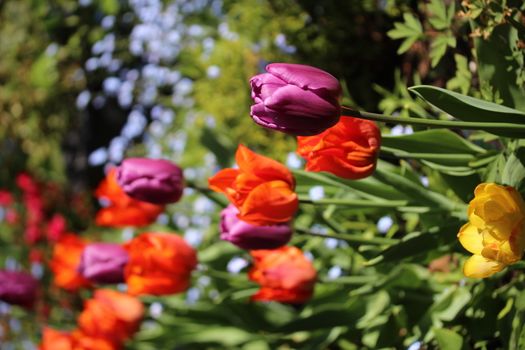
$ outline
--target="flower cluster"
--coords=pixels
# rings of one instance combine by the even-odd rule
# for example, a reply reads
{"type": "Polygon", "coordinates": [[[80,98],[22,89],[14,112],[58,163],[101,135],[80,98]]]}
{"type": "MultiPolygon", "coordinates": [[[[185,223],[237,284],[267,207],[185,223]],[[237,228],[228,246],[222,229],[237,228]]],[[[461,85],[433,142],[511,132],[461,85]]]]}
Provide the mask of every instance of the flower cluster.
{"type": "MultiPolygon", "coordinates": [[[[43,332],[41,350],[56,349],[121,349],[139,328],[145,309],[138,296],[176,294],[188,290],[193,272],[198,264],[196,251],[179,234],[146,230],[123,243],[89,242],[77,235],[66,231],[65,224],[54,223],[58,233],[52,236],[55,241],[50,262],[54,285],[72,292],[89,287],[93,297],[85,301],[74,331],[62,332],[47,327],[43,332]],[[125,293],[107,289],[92,289],[97,285],[119,283],[125,293]]],[[[277,302],[297,305],[307,303],[314,294],[318,274],[307,253],[293,245],[301,241],[293,239],[296,214],[301,210],[296,177],[287,167],[240,144],[235,153],[236,167],[222,169],[208,179],[209,189],[225,196],[230,203],[221,211],[219,230],[221,239],[247,251],[253,262],[247,277],[261,287],[250,297],[252,301],[277,302]]],[[[343,90],[336,78],[320,69],[302,65],[278,63],[266,66],[267,72],[253,77],[250,81],[254,103],[250,113],[255,123],[269,129],[280,131],[297,137],[296,153],[306,160],[305,171],[326,172],[343,179],[358,180],[373,175],[377,164],[381,143],[381,132],[374,122],[341,114],[340,98],[343,90]]],[[[474,190],[474,197],[468,207],[468,222],[459,230],[458,237],[463,247],[473,254],[464,264],[463,271],[467,277],[486,278],[521,260],[525,247],[525,202],[516,188],[492,183],[482,183],[474,190]]],[[[177,164],[165,159],[129,158],[122,161],[119,167],[112,168],[94,193],[102,206],[95,219],[97,226],[120,227],[143,227],[154,223],[167,205],[181,201],[185,186],[183,172],[177,164]]],[[[0,286],[0,300],[30,308],[36,299],[38,282],[30,275],[20,272],[1,270],[0,279],[9,282],[0,286]]],[[[41,235],[36,230],[44,218],[42,196],[31,178],[21,176],[17,180],[27,206],[26,240],[34,244],[41,235]]],[[[13,203],[9,193],[0,192],[0,205],[7,207],[13,203]]],[[[207,189],[197,188],[211,196],[207,189]]]]}
{"type": "MultiPolygon", "coordinates": [[[[56,241],[66,230],[66,220],[63,214],[58,207],[61,203],[55,203],[53,199],[65,197],[65,193],[61,193],[56,184],[49,182],[43,182],[39,181],[32,175],[26,172],[21,172],[15,176],[15,182],[20,194],[20,198],[9,191],[0,189],[0,206],[6,210],[5,219],[11,225],[18,225],[23,227],[23,237],[25,242],[32,246],[41,241],[56,241]]],[[[67,198],[73,200],[74,202],[74,198],[67,198]]]]}
{"type": "Polygon", "coordinates": [[[162,295],[177,293],[184,291],[188,288],[192,270],[196,267],[197,260],[195,251],[179,235],[168,233],[143,233],[123,245],[108,243],[87,243],[79,237],[73,234],[67,234],[55,245],[50,265],[54,275],[54,285],[72,291],[95,284],[119,283],[126,282],[128,294],[141,295],[147,294],[162,295]]]}
{"type": "MultiPolygon", "coordinates": [[[[274,160],[255,153],[243,145],[239,145],[235,157],[238,168],[223,169],[209,179],[209,188],[223,194],[232,202],[221,214],[220,232],[222,238],[243,249],[250,250],[255,263],[249,275],[251,279],[261,285],[261,290],[251,299],[256,300],[272,300],[287,303],[305,303],[312,295],[316,278],[316,271],[298,248],[283,246],[290,241],[293,231],[293,218],[299,207],[299,201],[295,189],[295,179],[288,169],[274,160]]],[[[252,97],[255,103],[251,108],[251,116],[257,124],[267,128],[298,136],[297,153],[307,160],[306,171],[326,171],[343,178],[358,179],[371,175],[375,169],[381,140],[380,131],[374,122],[348,117],[340,117],[341,108],[339,102],[342,89],[336,78],[320,69],[304,65],[277,63],[266,66],[267,73],[259,74],[251,79],[252,97]]]]}

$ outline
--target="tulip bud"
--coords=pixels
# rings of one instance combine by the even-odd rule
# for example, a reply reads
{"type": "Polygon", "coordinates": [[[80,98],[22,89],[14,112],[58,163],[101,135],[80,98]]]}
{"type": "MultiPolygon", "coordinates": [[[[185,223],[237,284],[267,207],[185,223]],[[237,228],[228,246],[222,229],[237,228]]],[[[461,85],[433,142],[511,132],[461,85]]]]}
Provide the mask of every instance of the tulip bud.
{"type": "Polygon", "coordinates": [[[130,259],[124,271],[128,294],[133,295],[165,295],[183,292],[189,288],[192,271],[196,268],[197,262],[197,256],[195,250],[182,238],[178,234],[162,233],[143,233],[125,244],[125,249],[129,252],[130,259]]]}
{"type": "Polygon", "coordinates": [[[118,183],[127,195],[138,200],[156,204],[164,204],[177,202],[180,198],[184,188],[182,170],[175,164],[169,161],[160,159],[136,158],[129,158],[124,160],[118,170],[117,177],[118,183]]]}
{"type": "Polygon", "coordinates": [[[119,283],[124,282],[124,269],[129,259],[128,254],[124,248],[118,244],[106,243],[93,243],[87,245],[83,250],[78,270],[81,275],[92,282],[101,283],[119,283]]]}
{"type": "Polygon", "coordinates": [[[308,301],[312,296],[317,277],[317,273],[312,264],[304,255],[301,250],[295,247],[284,246],[277,249],[269,250],[254,250],[250,252],[255,263],[248,273],[249,279],[259,284],[261,288],[251,299],[257,301],[274,301],[292,304],[302,304],[308,301]]]}
{"type": "Polygon", "coordinates": [[[235,157],[239,169],[227,168],[220,171],[208,180],[210,189],[225,194],[232,204],[236,206],[240,211],[238,218],[253,225],[262,226],[290,222],[298,208],[298,197],[294,191],[295,185],[295,180],[292,174],[286,167],[272,159],[257,154],[243,145],[239,145],[235,157]]]}
{"type": "Polygon", "coordinates": [[[334,125],[338,122],[340,114],[340,106],[339,99],[342,93],[342,89],[337,79],[328,73],[315,67],[297,64],[276,63],[266,66],[267,73],[260,74],[251,78],[250,82],[252,90],[251,95],[255,103],[251,108],[252,119],[258,124],[264,127],[294,135],[308,136],[317,134],[334,125]]]}
{"type": "Polygon", "coordinates": [[[26,307],[31,307],[35,301],[38,283],[36,279],[29,274],[24,272],[0,270],[0,300],[14,305],[18,305],[26,307]]]}
{"type": "Polygon", "coordinates": [[[256,249],[272,249],[277,248],[288,243],[292,235],[292,229],[289,223],[275,224],[277,225],[256,226],[240,220],[237,216],[239,212],[235,206],[231,204],[222,210],[220,227],[221,235],[221,239],[228,241],[241,248],[249,250],[256,249]]]}
{"type": "Polygon", "coordinates": [[[349,117],[342,116],[339,122],[334,126],[317,135],[297,138],[297,153],[306,159],[306,170],[316,172],[323,171],[331,173],[339,177],[349,179],[361,179],[371,175],[375,170],[379,153],[381,141],[381,134],[379,129],[376,124],[372,121],[349,117]]]}

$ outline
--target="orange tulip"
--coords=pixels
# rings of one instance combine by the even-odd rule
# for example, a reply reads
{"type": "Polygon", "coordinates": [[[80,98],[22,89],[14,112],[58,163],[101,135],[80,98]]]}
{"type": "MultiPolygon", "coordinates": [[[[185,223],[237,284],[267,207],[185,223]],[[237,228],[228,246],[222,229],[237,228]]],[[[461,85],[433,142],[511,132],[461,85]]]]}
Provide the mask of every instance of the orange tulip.
{"type": "Polygon", "coordinates": [[[144,306],[137,298],[129,295],[112,290],[101,289],[96,291],[93,298],[86,301],[83,310],[78,319],[79,330],[88,337],[105,339],[114,344],[119,344],[130,338],[138,329],[144,313],[144,306]]]}
{"type": "Polygon", "coordinates": [[[53,249],[52,258],[50,262],[50,267],[54,275],[53,283],[58,287],[66,289],[70,291],[74,291],[80,288],[89,286],[90,282],[81,275],[77,270],[86,243],[83,239],[76,235],[71,233],[66,233],[56,243],[53,249]]]}
{"type": "Polygon", "coordinates": [[[298,197],[294,191],[295,185],[295,179],[289,170],[281,164],[269,158],[254,153],[243,145],[239,145],[236,155],[236,161],[239,167],[238,169],[224,169],[209,179],[209,186],[212,190],[225,194],[228,198],[239,210],[238,218],[251,224],[261,226],[289,222],[293,217],[298,207],[298,197]]]}
{"type": "Polygon", "coordinates": [[[105,338],[88,336],[80,330],[76,330],[71,333],[73,344],[72,350],[119,350],[123,349],[122,343],[115,343],[105,338]]]}
{"type": "Polygon", "coordinates": [[[71,332],[64,332],[45,327],[43,331],[42,342],[40,343],[39,350],[118,350],[122,348],[122,346],[118,344],[114,344],[107,339],[90,337],[78,330],[75,330],[71,332]]]}
{"type": "Polygon", "coordinates": [[[316,271],[311,263],[303,254],[299,248],[287,246],[272,250],[255,250],[250,252],[254,260],[254,265],[249,272],[249,278],[262,286],[256,294],[252,296],[252,300],[267,301],[276,301],[285,303],[296,304],[304,303],[312,296],[316,279],[316,271]]]}
{"type": "Polygon", "coordinates": [[[138,227],[148,225],[155,221],[158,215],[163,212],[164,206],[152,204],[133,199],[126,194],[120,187],[116,179],[116,168],[112,168],[109,172],[104,180],[100,184],[96,190],[95,195],[98,198],[104,198],[110,201],[109,206],[102,208],[97,212],[95,220],[97,225],[115,227],[136,226],[138,227]]]}
{"type": "Polygon", "coordinates": [[[316,172],[323,171],[331,173],[339,177],[349,179],[359,179],[364,178],[372,174],[375,168],[380,147],[381,139],[381,134],[376,124],[372,121],[343,116],[336,125],[315,136],[298,137],[298,144],[297,153],[301,156],[306,159],[306,170],[316,172]]]}
{"type": "Polygon", "coordinates": [[[125,278],[128,288],[128,293],[134,295],[150,294],[157,295],[164,295],[182,292],[188,288],[192,270],[196,267],[197,261],[196,253],[193,248],[189,245],[179,236],[175,234],[161,233],[143,233],[126,244],[125,247],[129,254],[129,260],[125,268],[125,278]]]}
{"type": "Polygon", "coordinates": [[[41,343],[38,350],[73,350],[73,343],[71,335],[69,332],[63,332],[55,330],[51,328],[45,327],[43,330],[41,343]]]}

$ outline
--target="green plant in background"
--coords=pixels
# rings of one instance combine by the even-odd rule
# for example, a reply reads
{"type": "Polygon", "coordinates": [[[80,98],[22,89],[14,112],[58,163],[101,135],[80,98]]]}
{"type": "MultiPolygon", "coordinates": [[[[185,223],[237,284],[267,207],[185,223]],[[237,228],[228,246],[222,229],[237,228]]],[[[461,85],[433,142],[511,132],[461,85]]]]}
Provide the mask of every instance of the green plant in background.
{"type": "MultiPolygon", "coordinates": [[[[76,1],[62,1],[52,4],[42,1],[6,1],[0,4],[1,14],[0,35],[2,39],[0,70],[0,119],[2,126],[0,133],[3,145],[0,157],[3,164],[13,164],[19,152],[13,154],[9,150],[18,147],[23,154],[27,155],[27,163],[24,167],[44,178],[64,180],[66,164],[62,155],[63,150],[76,142],[66,139],[74,136],[73,130],[82,126],[75,107],[75,96],[85,84],[85,77],[80,69],[83,61],[86,57],[86,43],[97,30],[88,13],[82,14],[76,12],[78,5],[76,1]]],[[[4,181],[8,181],[5,171],[1,176],[4,181]]]]}

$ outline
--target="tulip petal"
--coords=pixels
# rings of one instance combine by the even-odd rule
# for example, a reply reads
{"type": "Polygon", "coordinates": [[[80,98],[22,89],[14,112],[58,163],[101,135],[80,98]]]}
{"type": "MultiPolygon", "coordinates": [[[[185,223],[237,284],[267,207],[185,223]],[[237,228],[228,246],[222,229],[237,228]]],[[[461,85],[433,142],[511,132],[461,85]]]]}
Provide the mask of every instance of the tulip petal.
{"type": "Polygon", "coordinates": [[[283,118],[283,114],[266,107],[263,103],[258,103],[251,106],[250,113],[254,122],[263,127],[298,136],[305,136],[316,135],[325,130],[326,128],[325,123],[321,123],[317,122],[313,123],[305,123],[304,119],[293,117],[283,118]]]}
{"type": "Polygon", "coordinates": [[[483,242],[483,235],[480,234],[478,230],[473,224],[467,223],[461,227],[460,232],[459,230],[458,237],[460,242],[464,248],[473,254],[480,255],[484,247],[483,242]]]}
{"type": "Polygon", "coordinates": [[[260,88],[261,86],[265,84],[282,85],[287,85],[286,81],[283,80],[275,75],[273,75],[268,73],[264,73],[255,76],[250,79],[250,84],[252,88],[260,88]]]}
{"type": "Polygon", "coordinates": [[[320,90],[326,95],[337,96],[341,94],[341,86],[336,78],[330,74],[320,69],[311,66],[296,64],[273,63],[266,66],[266,70],[271,74],[276,76],[290,84],[293,84],[303,89],[320,90]]]}
{"type": "Polygon", "coordinates": [[[480,255],[474,255],[465,262],[463,269],[464,274],[466,277],[477,278],[485,278],[490,276],[502,270],[506,265],[502,263],[492,260],[486,258],[480,255]]]}
{"type": "Polygon", "coordinates": [[[311,123],[309,124],[299,118],[288,118],[283,119],[282,113],[269,109],[261,103],[250,106],[250,115],[255,123],[266,128],[297,136],[305,136],[316,135],[325,130],[327,128],[321,123],[311,123]]]}
{"type": "Polygon", "coordinates": [[[295,192],[291,190],[288,184],[282,181],[270,181],[257,186],[248,196],[240,209],[239,219],[254,225],[265,225],[279,223],[284,223],[290,221],[298,208],[298,198],[295,192]]]}
{"type": "Polygon", "coordinates": [[[227,169],[223,169],[213,176],[208,180],[209,184],[209,188],[214,191],[222,193],[226,193],[226,189],[231,187],[236,178],[239,173],[238,169],[229,168],[227,169]]]}
{"type": "Polygon", "coordinates": [[[250,84],[252,89],[251,97],[257,102],[262,102],[272,94],[279,88],[286,85],[286,82],[275,76],[271,74],[265,73],[266,74],[261,74],[254,77],[250,80],[250,84]]]}
{"type": "Polygon", "coordinates": [[[336,103],[331,103],[313,92],[308,90],[304,90],[294,85],[286,85],[276,90],[271,96],[264,100],[265,106],[280,113],[285,117],[296,116],[314,118],[318,124],[320,122],[324,124],[326,128],[335,124],[339,120],[340,106],[336,103]]]}
{"type": "Polygon", "coordinates": [[[299,137],[297,153],[307,160],[306,169],[309,171],[326,171],[343,178],[352,179],[359,179],[368,176],[374,171],[381,138],[379,130],[374,122],[343,116],[338,123],[334,126],[317,135],[308,137],[299,137]]]}
{"type": "Polygon", "coordinates": [[[252,151],[248,148],[241,144],[238,147],[235,157],[237,163],[242,173],[256,175],[259,179],[268,180],[281,180],[287,183],[289,187],[293,189],[295,186],[295,181],[290,171],[282,164],[272,159],[260,155],[252,151]]]}

